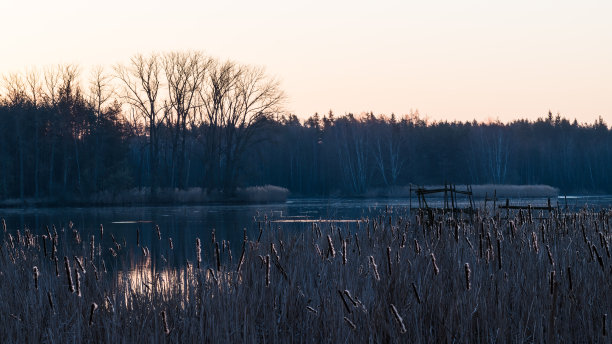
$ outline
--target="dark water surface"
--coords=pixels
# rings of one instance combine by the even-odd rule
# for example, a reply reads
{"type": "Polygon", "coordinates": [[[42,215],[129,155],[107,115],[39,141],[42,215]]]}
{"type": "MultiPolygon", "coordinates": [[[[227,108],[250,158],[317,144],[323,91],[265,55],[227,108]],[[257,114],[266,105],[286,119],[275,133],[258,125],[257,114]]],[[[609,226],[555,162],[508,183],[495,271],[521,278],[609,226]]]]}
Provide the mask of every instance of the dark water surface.
{"type": "MultiPolygon", "coordinates": [[[[23,231],[25,227],[36,234],[46,234],[46,226],[52,229],[54,225],[59,232],[71,239],[72,231],[68,229],[71,221],[83,240],[89,242],[91,236],[95,235],[96,242],[100,241],[100,225],[104,227],[103,247],[113,247],[112,234],[117,242],[130,248],[136,248],[138,230],[140,245],[146,247],[156,256],[163,255],[172,257],[175,264],[183,264],[186,259],[192,259],[195,237],[201,238],[202,242],[210,244],[213,228],[218,242],[229,241],[231,249],[235,255],[240,249],[243,238],[243,229],[247,230],[248,237],[253,240],[259,235],[260,227],[266,220],[270,220],[269,226],[286,231],[297,231],[310,228],[312,223],[320,220],[333,221],[343,228],[353,228],[357,226],[356,220],[375,217],[386,211],[393,211],[395,215],[404,216],[409,214],[411,201],[407,199],[294,199],[281,204],[251,205],[225,205],[138,207],[116,207],[0,209],[0,217],[5,219],[9,232],[15,233],[17,229],[23,231]],[[160,229],[163,240],[159,240],[155,228],[156,224],[160,229]],[[174,249],[170,253],[168,238],[172,238],[174,249]]],[[[553,205],[566,206],[576,209],[587,205],[595,207],[610,207],[612,200],[611,196],[567,196],[552,201],[553,205]]],[[[511,201],[512,204],[525,204],[546,205],[547,199],[532,199],[520,201],[511,201]]],[[[431,199],[428,206],[441,206],[441,200],[431,199]]],[[[460,207],[468,203],[464,200],[458,200],[460,207]]],[[[418,204],[414,198],[411,205],[415,208],[418,204]]],[[[480,199],[475,205],[482,207],[483,203],[480,199]]],[[[205,257],[208,246],[204,245],[205,257]]]]}

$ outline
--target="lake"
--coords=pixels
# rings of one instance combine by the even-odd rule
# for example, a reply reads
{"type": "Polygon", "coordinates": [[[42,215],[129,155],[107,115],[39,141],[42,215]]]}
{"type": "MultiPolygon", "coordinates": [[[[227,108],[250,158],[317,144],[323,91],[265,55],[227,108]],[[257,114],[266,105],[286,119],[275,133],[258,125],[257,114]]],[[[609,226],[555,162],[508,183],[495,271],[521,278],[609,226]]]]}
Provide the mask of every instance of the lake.
{"type": "MultiPolygon", "coordinates": [[[[78,229],[83,240],[88,241],[93,234],[99,242],[100,224],[104,228],[103,247],[113,247],[112,235],[119,244],[135,247],[137,240],[137,230],[140,244],[147,247],[154,256],[172,256],[174,264],[183,264],[186,258],[192,260],[195,237],[199,238],[205,243],[210,243],[213,229],[218,242],[227,241],[234,255],[240,250],[245,228],[249,238],[253,239],[257,237],[264,221],[270,220],[268,225],[287,231],[296,231],[311,228],[313,222],[328,221],[349,229],[356,228],[359,219],[376,217],[386,211],[393,211],[396,215],[405,216],[409,215],[410,203],[409,199],[292,199],[282,204],[234,205],[165,206],[58,208],[0,209],[0,218],[5,218],[10,233],[28,228],[36,234],[46,234],[45,226],[54,226],[69,239],[72,232],[68,229],[70,221],[78,229]],[[172,238],[174,248],[172,253],[168,252],[168,238],[172,238]],[[156,224],[160,229],[162,240],[158,239],[156,224]]],[[[585,205],[597,207],[609,207],[612,203],[612,196],[567,196],[567,203],[570,208],[579,208],[585,205]]],[[[511,204],[523,204],[546,205],[547,199],[532,199],[519,201],[513,200],[511,204]]],[[[442,206],[442,200],[433,198],[427,201],[431,207],[442,206]]],[[[562,196],[557,200],[560,206],[565,206],[566,199],[562,196]]],[[[458,203],[460,207],[466,205],[468,201],[459,199],[458,203]]],[[[204,256],[210,258],[207,252],[208,246],[204,245],[204,256]]],[[[411,205],[415,208],[418,204],[414,198],[411,205]]],[[[478,200],[476,205],[483,206],[482,200],[478,200]]]]}

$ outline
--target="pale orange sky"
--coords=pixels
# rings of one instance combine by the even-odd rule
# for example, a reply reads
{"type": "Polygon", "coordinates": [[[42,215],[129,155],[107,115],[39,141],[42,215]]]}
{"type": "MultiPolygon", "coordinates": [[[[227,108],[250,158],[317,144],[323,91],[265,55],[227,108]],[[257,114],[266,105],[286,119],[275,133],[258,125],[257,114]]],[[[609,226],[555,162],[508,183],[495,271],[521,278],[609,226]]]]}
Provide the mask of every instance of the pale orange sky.
{"type": "Polygon", "coordinates": [[[331,109],[337,114],[365,112],[405,114],[415,109],[432,119],[465,120],[495,118],[505,121],[520,117],[534,119],[552,111],[583,122],[593,122],[599,115],[612,124],[612,1],[607,1],[374,1],[254,1],[148,1],[110,0],[93,4],[88,1],[67,0],[45,1],[3,1],[0,5],[0,73],[21,71],[29,67],[63,63],[76,63],[85,68],[98,64],[109,66],[126,60],[134,54],[175,50],[202,50],[213,56],[266,67],[268,73],[280,79],[288,97],[286,109],[304,119],[315,112],[326,113],[331,109]]]}

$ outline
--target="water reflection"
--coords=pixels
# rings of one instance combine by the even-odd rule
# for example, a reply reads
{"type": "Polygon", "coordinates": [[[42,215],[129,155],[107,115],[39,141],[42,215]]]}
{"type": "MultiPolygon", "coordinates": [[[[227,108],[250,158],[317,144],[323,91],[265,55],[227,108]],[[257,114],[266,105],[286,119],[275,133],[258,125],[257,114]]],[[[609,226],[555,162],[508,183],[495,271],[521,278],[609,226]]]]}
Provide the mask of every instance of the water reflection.
{"type": "MultiPolygon", "coordinates": [[[[0,209],[0,217],[5,218],[9,230],[29,228],[33,233],[41,235],[46,233],[45,227],[55,225],[60,232],[69,233],[68,225],[71,221],[85,241],[93,235],[97,243],[101,243],[108,255],[108,249],[115,246],[113,239],[130,250],[147,250],[150,258],[151,272],[161,266],[180,267],[193,260],[195,253],[195,237],[202,240],[202,257],[205,263],[212,263],[214,246],[211,238],[214,232],[217,242],[222,244],[221,250],[227,255],[230,251],[239,253],[245,230],[247,236],[252,239],[271,230],[297,231],[310,228],[314,221],[330,226],[333,222],[356,229],[358,219],[375,217],[386,211],[392,212],[397,216],[410,215],[410,201],[406,199],[343,200],[337,199],[309,199],[305,200],[292,200],[281,204],[259,205],[216,205],[194,206],[130,207],[16,209],[0,209]],[[104,230],[104,235],[100,237],[100,224],[104,230]]],[[[612,202],[610,197],[570,197],[567,202],[568,206],[580,207],[585,204],[607,206],[612,202]]],[[[443,200],[432,199],[429,204],[434,207],[443,200]]],[[[531,204],[546,204],[546,200],[532,200],[531,204]]],[[[557,199],[559,206],[565,206],[565,197],[557,199]]],[[[412,199],[412,205],[416,207],[416,201],[412,199]]],[[[138,251],[129,254],[143,254],[138,251]]],[[[513,205],[519,200],[512,200],[513,205]]]]}

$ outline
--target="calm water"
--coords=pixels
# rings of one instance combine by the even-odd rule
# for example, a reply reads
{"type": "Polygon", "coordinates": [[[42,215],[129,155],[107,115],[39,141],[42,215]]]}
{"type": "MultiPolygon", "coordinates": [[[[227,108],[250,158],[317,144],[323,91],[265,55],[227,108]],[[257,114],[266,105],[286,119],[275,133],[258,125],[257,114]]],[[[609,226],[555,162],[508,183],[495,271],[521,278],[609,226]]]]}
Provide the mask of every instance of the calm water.
{"type": "MultiPolygon", "coordinates": [[[[172,256],[175,264],[184,263],[185,259],[191,259],[195,238],[199,237],[204,243],[210,243],[211,233],[214,228],[217,241],[229,241],[234,254],[239,251],[243,236],[243,229],[247,229],[247,235],[252,239],[258,237],[260,222],[266,219],[272,220],[271,226],[287,231],[297,231],[310,227],[312,222],[320,219],[339,221],[343,227],[357,226],[355,222],[345,221],[376,217],[389,208],[396,214],[405,215],[409,213],[409,199],[359,199],[355,200],[311,199],[296,199],[280,204],[254,205],[221,205],[187,206],[78,208],[0,209],[0,217],[5,219],[9,230],[14,233],[18,229],[28,228],[36,234],[46,234],[45,226],[54,226],[68,236],[71,231],[67,229],[70,221],[75,225],[84,241],[88,241],[91,235],[95,235],[98,242],[100,225],[104,227],[103,247],[112,247],[111,233],[120,244],[134,248],[136,243],[137,231],[140,231],[140,244],[149,248],[154,255],[172,256]],[[158,240],[154,225],[161,227],[162,241],[158,240]],[[174,248],[173,252],[168,252],[168,238],[172,238],[174,248]]],[[[612,196],[583,197],[567,196],[567,203],[570,208],[579,208],[585,205],[600,207],[610,207],[612,203],[612,196]]],[[[526,201],[511,201],[512,204],[523,204],[546,205],[546,199],[534,199],[526,201]]],[[[441,206],[441,200],[432,199],[428,201],[430,206],[441,206]]],[[[554,206],[558,200],[559,205],[564,206],[566,199],[562,197],[552,202],[554,206]]],[[[468,201],[459,199],[459,206],[465,205],[468,201]]],[[[417,207],[416,199],[412,199],[412,206],[417,207]]],[[[477,201],[477,206],[482,206],[482,201],[477,201]]],[[[208,246],[204,246],[205,257],[208,246]]]]}

